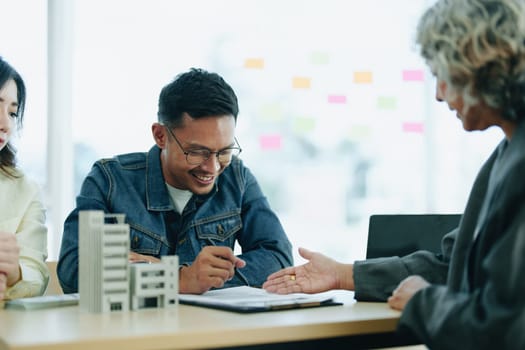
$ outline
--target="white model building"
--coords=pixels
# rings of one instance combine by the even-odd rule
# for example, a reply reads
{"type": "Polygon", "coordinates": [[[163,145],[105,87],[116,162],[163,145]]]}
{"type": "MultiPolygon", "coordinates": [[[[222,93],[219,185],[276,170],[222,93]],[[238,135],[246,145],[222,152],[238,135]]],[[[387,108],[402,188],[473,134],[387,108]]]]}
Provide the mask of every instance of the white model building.
{"type": "Polygon", "coordinates": [[[79,302],[80,308],[92,312],[104,312],[122,310],[129,310],[129,265],[128,261],[129,245],[129,225],[124,223],[125,216],[121,214],[106,214],[102,211],[79,211],[79,302]]]}
{"type": "Polygon", "coordinates": [[[79,212],[79,304],[81,309],[93,312],[128,311],[131,303],[131,310],[155,307],[160,308],[176,307],[178,303],[178,256],[163,256],[160,263],[129,263],[129,225],[125,223],[125,214],[106,214],[102,211],[90,210],[79,212]]]}
{"type": "Polygon", "coordinates": [[[131,309],[134,310],[153,307],[164,308],[176,307],[178,303],[178,256],[163,256],[160,263],[155,263],[151,264],[145,263],[133,263],[130,268],[131,292],[131,309]]]}

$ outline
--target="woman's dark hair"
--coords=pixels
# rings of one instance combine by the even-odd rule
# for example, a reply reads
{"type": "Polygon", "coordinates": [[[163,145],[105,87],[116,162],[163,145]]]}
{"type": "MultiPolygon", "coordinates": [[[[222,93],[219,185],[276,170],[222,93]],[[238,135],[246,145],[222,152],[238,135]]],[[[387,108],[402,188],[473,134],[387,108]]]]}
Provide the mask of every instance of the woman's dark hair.
{"type": "MultiPolygon", "coordinates": [[[[19,130],[22,126],[23,116],[25,107],[26,95],[26,90],[24,82],[19,73],[8,63],[0,56],[0,89],[4,88],[4,87],[8,81],[13,80],[17,87],[18,111],[17,109],[16,125],[19,130]]],[[[0,152],[0,171],[11,177],[16,176],[12,169],[16,166],[16,150],[10,141],[0,152]]]]}

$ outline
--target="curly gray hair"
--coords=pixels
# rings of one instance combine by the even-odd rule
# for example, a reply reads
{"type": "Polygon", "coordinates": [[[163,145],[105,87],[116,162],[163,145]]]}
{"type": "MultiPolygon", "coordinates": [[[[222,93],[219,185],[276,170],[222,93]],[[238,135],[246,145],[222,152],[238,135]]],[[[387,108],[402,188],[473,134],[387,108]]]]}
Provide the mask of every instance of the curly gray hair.
{"type": "Polygon", "coordinates": [[[472,105],[481,99],[489,106],[501,111],[502,117],[514,122],[525,119],[525,0],[439,0],[436,4],[429,8],[422,17],[418,25],[417,43],[420,47],[422,57],[426,60],[430,68],[437,78],[446,82],[452,94],[462,95],[466,104],[472,105]]]}

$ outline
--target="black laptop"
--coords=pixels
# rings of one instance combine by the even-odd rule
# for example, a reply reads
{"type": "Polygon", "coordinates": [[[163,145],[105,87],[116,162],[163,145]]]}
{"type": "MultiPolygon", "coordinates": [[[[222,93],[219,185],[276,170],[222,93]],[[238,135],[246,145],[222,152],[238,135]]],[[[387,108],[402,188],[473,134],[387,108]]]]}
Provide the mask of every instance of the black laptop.
{"type": "Polygon", "coordinates": [[[461,216],[460,214],[379,214],[370,216],[366,258],[370,258],[394,256],[403,256],[418,250],[427,250],[437,253],[441,253],[441,240],[444,235],[458,226],[461,216]]]}

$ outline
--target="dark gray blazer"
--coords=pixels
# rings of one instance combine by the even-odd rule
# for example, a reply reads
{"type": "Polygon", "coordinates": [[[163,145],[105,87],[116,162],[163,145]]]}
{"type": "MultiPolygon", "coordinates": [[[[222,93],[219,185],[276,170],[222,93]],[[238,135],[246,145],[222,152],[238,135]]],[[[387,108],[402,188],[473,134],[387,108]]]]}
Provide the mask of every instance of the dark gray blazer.
{"type": "Polygon", "coordinates": [[[418,252],[402,258],[375,259],[368,262],[357,262],[354,266],[354,276],[356,287],[356,298],[369,300],[386,298],[403,278],[412,274],[420,274],[434,284],[417,293],[410,301],[403,312],[400,322],[400,329],[408,329],[432,349],[525,349],[525,122],[517,128],[508,146],[503,140],[481,169],[474,184],[464,213],[458,228],[444,237],[443,244],[443,254],[438,256],[425,252],[418,252]],[[498,154],[505,148],[499,159],[498,154]]]}

